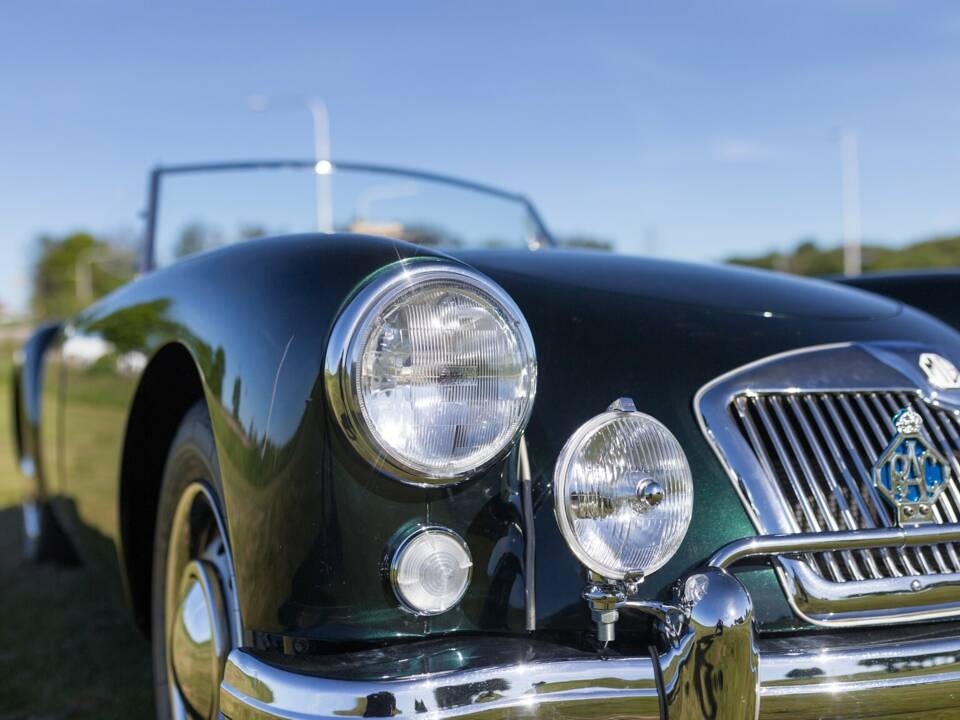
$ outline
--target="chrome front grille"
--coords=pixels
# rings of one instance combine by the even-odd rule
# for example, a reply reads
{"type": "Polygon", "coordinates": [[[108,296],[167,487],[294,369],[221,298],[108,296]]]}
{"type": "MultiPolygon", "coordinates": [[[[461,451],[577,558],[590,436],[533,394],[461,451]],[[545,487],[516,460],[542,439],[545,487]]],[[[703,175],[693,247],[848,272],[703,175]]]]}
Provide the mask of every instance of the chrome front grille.
{"type": "MultiPolygon", "coordinates": [[[[806,348],[759,360],[713,380],[698,391],[693,405],[703,432],[742,500],[759,534],[852,532],[895,526],[896,515],[873,485],[873,466],[896,435],[892,416],[908,406],[921,415],[927,442],[950,462],[953,477],[935,503],[934,521],[951,526],[949,537],[956,538],[960,523],[960,390],[932,386],[920,363],[924,354],[938,350],[907,342],[844,343],[806,348]]],[[[932,542],[928,545],[862,550],[836,550],[778,557],[775,565],[786,596],[799,616],[815,624],[846,627],[960,616],[960,542],[932,542]]]]}
{"type": "MultiPolygon", "coordinates": [[[[771,479],[795,523],[794,532],[851,530],[896,526],[895,514],[879,495],[873,483],[872,468],[895,432],[891,418],[900,408],[911,407],[923,416],[927,438],[951,461],[955,475],[960,475],[960,423],[955,413],[931,406],[916,392],[875,391],[857,392],[810,392],[795,391],[784,393],[742,393],[732,400],[730,411],[766,476],[771,479]]],[[[955,544],[942,544],[898,550],[867,550],[851,552],[830,552],[807,556],[807,565],[822,577],[838,583],[851,581],[960,572],[960,548],[955,544]]],[[[960,492],[952,482],[933,508],[936,522],[956,523],[960,517],[960,492]]]]}

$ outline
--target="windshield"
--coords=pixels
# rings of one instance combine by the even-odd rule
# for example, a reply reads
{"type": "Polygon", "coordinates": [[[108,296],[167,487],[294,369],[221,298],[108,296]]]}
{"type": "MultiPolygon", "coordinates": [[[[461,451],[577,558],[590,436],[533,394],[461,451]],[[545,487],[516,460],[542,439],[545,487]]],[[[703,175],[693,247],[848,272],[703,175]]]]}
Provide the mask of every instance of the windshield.
{"type": "Polygon", "coordinates": [[[162,267],[184,257],[228,244],[260,237],[309,232],[348,232],[384,236],[436,248],[505,248],[536,249],[551,241],[531,204],[521,196],[473,183],[436,175],[360,164],[321,162],[281,162],[161,168],[154,173],[148,235],[153,239],[153,264],[162,267]]]}

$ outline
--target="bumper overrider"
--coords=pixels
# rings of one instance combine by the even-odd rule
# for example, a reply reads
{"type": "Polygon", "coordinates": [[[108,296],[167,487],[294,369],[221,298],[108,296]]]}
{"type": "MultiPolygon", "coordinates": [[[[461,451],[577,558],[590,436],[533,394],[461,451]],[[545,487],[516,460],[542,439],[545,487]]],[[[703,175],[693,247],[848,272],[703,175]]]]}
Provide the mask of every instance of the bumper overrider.
{"type": "Polygon", "coordinates": [[[231,720],[269,718],[416,717],[684,718],[711,718],[932,717],[944,717],[960,708],[960,628],[953,624],[915,626],[883,633],[864,630],[845,634],[814,634],[788,640],[766,640],[755,633],[751,596],[730,569],[745,558],[774,558],[811,552],[896,547],[960,541],[960,524],[848,532],[762,536],[734,542],[720,550],[701,568],[678,583],[673,604],[650,603],[596,584],[584,594],[598,627],[613,625],[622,614],[637,612],[654,616],[662,636],[659,650],[652,647],[645,657],[610,657],[530,643],[511,657],[511,642],[496,640],[500,652],[471,652],[471,640],[457,641],[456,656],[474,656],[474,660],[449,668],[431,668],[416,645],[392,649],[391,667],[411,668],[407,673],[382,673],[382,655],[371,654],[368,666],[358,657],[326,671],[305,665],[274,663],[241,648],[230,653],[221,690],[221,713],[231,720]]]}

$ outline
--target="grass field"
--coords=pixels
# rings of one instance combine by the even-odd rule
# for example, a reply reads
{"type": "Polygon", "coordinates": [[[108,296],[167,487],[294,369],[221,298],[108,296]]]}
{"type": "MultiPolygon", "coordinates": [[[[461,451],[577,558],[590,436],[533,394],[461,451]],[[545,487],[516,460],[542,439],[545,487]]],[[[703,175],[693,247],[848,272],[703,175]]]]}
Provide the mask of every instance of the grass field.
{"type": "Polygon", "coordinates": [[[16,471],[9,414],[10,401],[9,388],[11,346],[0,346],[0,720],[147,718],[153,714],[149,645],[134,627],[115,581],[100,571],[86,567],[66,568],[48,565],[34,566],[21,561],[20,502],[28,487],[16,471]]]}

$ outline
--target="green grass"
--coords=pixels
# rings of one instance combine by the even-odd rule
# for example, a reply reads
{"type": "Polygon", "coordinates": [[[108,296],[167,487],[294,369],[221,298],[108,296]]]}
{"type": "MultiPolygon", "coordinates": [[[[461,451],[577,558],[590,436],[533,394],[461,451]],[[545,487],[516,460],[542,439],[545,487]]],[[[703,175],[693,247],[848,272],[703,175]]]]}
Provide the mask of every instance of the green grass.
{"type": "Polygon", "coordinates": [[[135,628],[114,579],[105,569],[26,564],[21,558],[20,502],[29,488],[16,470],[9,413],[10,346],[0,346],[0,720],[37,720],[101,718],[145,718],[153,715],[150,647],[135,628]]]}

